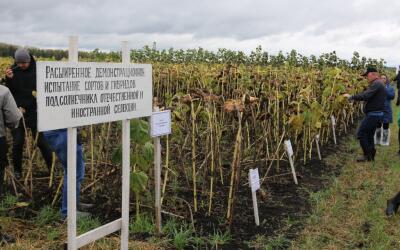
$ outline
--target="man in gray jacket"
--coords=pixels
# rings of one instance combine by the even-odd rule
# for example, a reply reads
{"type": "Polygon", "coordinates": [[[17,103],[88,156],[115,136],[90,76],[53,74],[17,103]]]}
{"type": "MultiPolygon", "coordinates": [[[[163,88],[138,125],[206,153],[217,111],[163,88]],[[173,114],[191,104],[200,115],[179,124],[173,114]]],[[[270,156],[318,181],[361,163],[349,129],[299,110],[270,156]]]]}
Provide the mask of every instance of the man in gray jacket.
{"type": "MultiPolygon", "coordinates": [[[[5,134],[6,136],[6,127],[13,129],[18,127],[22,114],[18,108],[12,95],[7,87],[0,85],[0,197],[4,196],[3,188],[3,184],[5,167],[8,165],[7,154],[7,144],[5,134]]],[[[5,234],[0,233],[0,241],[3,243],[8,243],[16,241],[11,237],[5,234]]]]}
{"type": "Polygon", "coordinates": [[[22,115],[16,104],[14,99],[11,94],[8,88],[0,84],[0,196],[4,195],[3,194],[3,188],[4,170],[8,163],[7,156],[7,145],[5,135],[6,127],[13,129],[18,126],[22,115]]]}

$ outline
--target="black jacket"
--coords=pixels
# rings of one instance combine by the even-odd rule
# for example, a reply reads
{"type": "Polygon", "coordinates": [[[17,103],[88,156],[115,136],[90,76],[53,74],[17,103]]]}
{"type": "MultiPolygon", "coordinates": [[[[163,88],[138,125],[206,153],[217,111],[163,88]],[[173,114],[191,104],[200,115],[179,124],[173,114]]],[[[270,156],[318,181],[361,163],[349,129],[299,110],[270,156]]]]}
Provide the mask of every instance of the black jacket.
{"type": "MultiPolygon", "coordinates": [[[[24,115],[29,127],[36,127],[37,115],[37,109],[36,98],[32,92],[36,90],[36,63],[35,59],[31,56],[31,60],[29,68],[27,70],[23,70],[19,68],[14,69],[13,72],[14,75],[12,79],[6,77],[5,79],[6,85],[10,90],[16,102],[17,106],[25,109],[26,111],[24,115]]],[[[15,63],[12,67],[16,67],[15,63]]]]}
{"type": "Polygon", "coordinates": [[[396,76],[393,80],[393,81],[397,81],[397,88],[400,89],[400,69],[398,73],[396,76]]]}
{"type": "Polygon", "coordinates": [[[365,101],[364,112],[366,113],[374,111],[384,111],[384,105],[386,98],[386,90],[383,82],[379,80],[375,80],[369,85],[368,89],[363,92],[359,94],[354,95],[350,97],[350,100],[359,101],[365,101]]]}

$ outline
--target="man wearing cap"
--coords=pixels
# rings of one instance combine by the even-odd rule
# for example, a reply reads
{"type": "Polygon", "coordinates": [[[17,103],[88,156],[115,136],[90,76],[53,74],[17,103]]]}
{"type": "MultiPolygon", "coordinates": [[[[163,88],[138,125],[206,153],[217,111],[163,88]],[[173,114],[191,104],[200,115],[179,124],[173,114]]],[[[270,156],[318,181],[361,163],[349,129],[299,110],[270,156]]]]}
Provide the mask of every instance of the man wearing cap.
{"type": "Polygon", "coordinates": [[[384,113],[384,105],[386,98],[386,92],[384,84],[380,79],[380,76],[375,67],[368,67],[366,72],[362,76],[366,77],[366,78],[369,83],[368,89],[363,92],[355,95],[344,94],[344,96],[348,98],[352,101],[365,101],[364,110],[365,116],[360,125],[357,132],[357,138],[360,142],[361,147],[363,151],[363,157],[357,160],[358,162],[373,161],[375,157],[376,151],[374,143],[374,136],[376,128],[378,123],[382,121],[384,113]]]}
{"type": "Polygon", "coordinates": [[[39,148],[50,172],[52,161],[52,151],[41,133],[37,133],[37,116],[36,93],[36,62],[26,49],[22,48],[17,50],[15,53],[15,64],[6,69],[6,77],[5,79],[6,85],[10,90],[15,100],[17,105],[23,114],[23,120],[18,127],[12,130],[13,142],[13,156],[14,172],[16,177],[19,178],[22,176],[22,161],[23,149],[25,138],[25,127],[30,128],[34,138],[37,136],[37,145],[39,148]]]}

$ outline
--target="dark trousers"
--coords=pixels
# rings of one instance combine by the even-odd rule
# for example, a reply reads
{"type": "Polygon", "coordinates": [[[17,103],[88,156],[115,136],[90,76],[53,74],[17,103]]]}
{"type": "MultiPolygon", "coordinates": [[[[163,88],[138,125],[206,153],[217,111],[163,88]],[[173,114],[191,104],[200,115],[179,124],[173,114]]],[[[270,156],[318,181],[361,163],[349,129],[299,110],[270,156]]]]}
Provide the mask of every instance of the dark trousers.
{"type": "Polygon", "coordinates": [[[4,195],[3,194],[3,189],[4,173],[5,169],[8,164],[7,155],[7,145],[6,138],[4,137],[0,137],[0,196],[4,195]]]}
{"type": "MultiPolygon", "coordinates": [[[[14,171],[17,172],[22,173],[22,165],[23,149],[25,141],[25,130],[22,124],[17,128],[12,130],[13,142],[13,157],[14,171]]],[[[52,151],[49,146],[42,133],[38,134],[37,144],[49,170],[51,169],[52,161],[52,151]]],[[[35,140],[37,131],[36,128],[31,128],[32,135],[35,140]]]]}
{"type": "MultiPolygon", "coordinates": [[[[398,132],[398,136],[399,148],[400,148],[400,128],[398,132]]],[[[400,154],[400,149],[399,151],[400,154]]]]}
{"type": "Polygon", "coordinates": [[[399,106],[400,104],[400,88],[398,88],[398,95],[396,105],[399,106]]]}
{"type": "Polygon", "coordinates": [[[367,157],[371,156],[375,150],[374,140],[374,136],[376,128],[379,122],[382,122],[383,115],[379,115],[367,114],[366,115],[361,122],[360,126],[358,129],[357,134],[357,138],[359,141],[364,154],[367,157]]]}
{"type": "Polygon", "coordinates": [[[384,130],[385,128],[385,130],[389,129],[389,123],[386,123],[378,122],[377,128],[382,128],[382,126],[384,130]]]}

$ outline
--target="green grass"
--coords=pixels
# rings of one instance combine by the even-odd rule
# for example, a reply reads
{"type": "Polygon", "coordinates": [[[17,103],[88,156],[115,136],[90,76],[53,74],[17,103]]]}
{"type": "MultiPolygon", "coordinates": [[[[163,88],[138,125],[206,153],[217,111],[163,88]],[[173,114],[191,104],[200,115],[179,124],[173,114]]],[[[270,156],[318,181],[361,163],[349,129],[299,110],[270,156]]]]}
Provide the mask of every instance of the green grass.
{"type": "Polygon", "coordinates": [[[141,214],[135,218],[132,218],[131,222],[129,226],[129,231],[134,234],[137,233],[146,233],[153,234],[155,231],[155,225],[152,219],[148,216],[144,214],[141,214]]]}
{"type": "Polygon", "coordinates": [[[0,203],[0,214],[1,216],[5,216],[9,210],[15,206],[17,202],[17,197],[14,196],[9,194],[6,194],[6,195],[2,200],[0,203]]]}
{"type": "MultiPolygon", "coordinates": [[[[377,146],[377,154],[375,163],[357,163],[355,159],[361,152],[356,139],[352,139],[348,142],[340,157],[346,159],[340,176],[334,178],[329,188],[322,191],[309,194],[313,209],[305,228],[296,241],[292,242],[292,249],[400,249],[400,214],[388,219],[385,214],[386,201],[400,190],[400,158],[398,151],[397,135],[398,131],[397,124],[391,124],[391,146],[377,146]]],[[[333,158],[326,161],[334,161],[333,158]]]]}
{"type": "Polygon", "coordinates": [[[98,218],[90,216],[86,217],[83,217],[78,219],[77,222],[77,230],[78,234],[82,234],[87,232],[91,230],[101,226],[100,220],[98,218]]]}
{"type": "Polygon", "coordinates": [[[189,246],[190,243],[192,239],[192,230],[182,227],[180,229],[176,229],[174,233],[172,242],[174,247],[177,249],[184,249],[189,246]]]}
{"type": "Polygon", "coordinates": [[[47,224],[50,224],[55,222],[60,221],[61,216],[59,212],[55,210],[52,207],[48,206],[44,206],[39,212],[34,221],[38,226],[43,226],[47,224]]]}
{"type": "Polygon", "coordinates": [[[222,246],[226,244],[233,239],[232,238],[232,237],[228,231],[227,231],[223,233],[221,231],[217,230],[218,231],[214,231],[214,233],[211,237],[209,241],[211,245],[218,249],[218,247],[222,246]]]}

